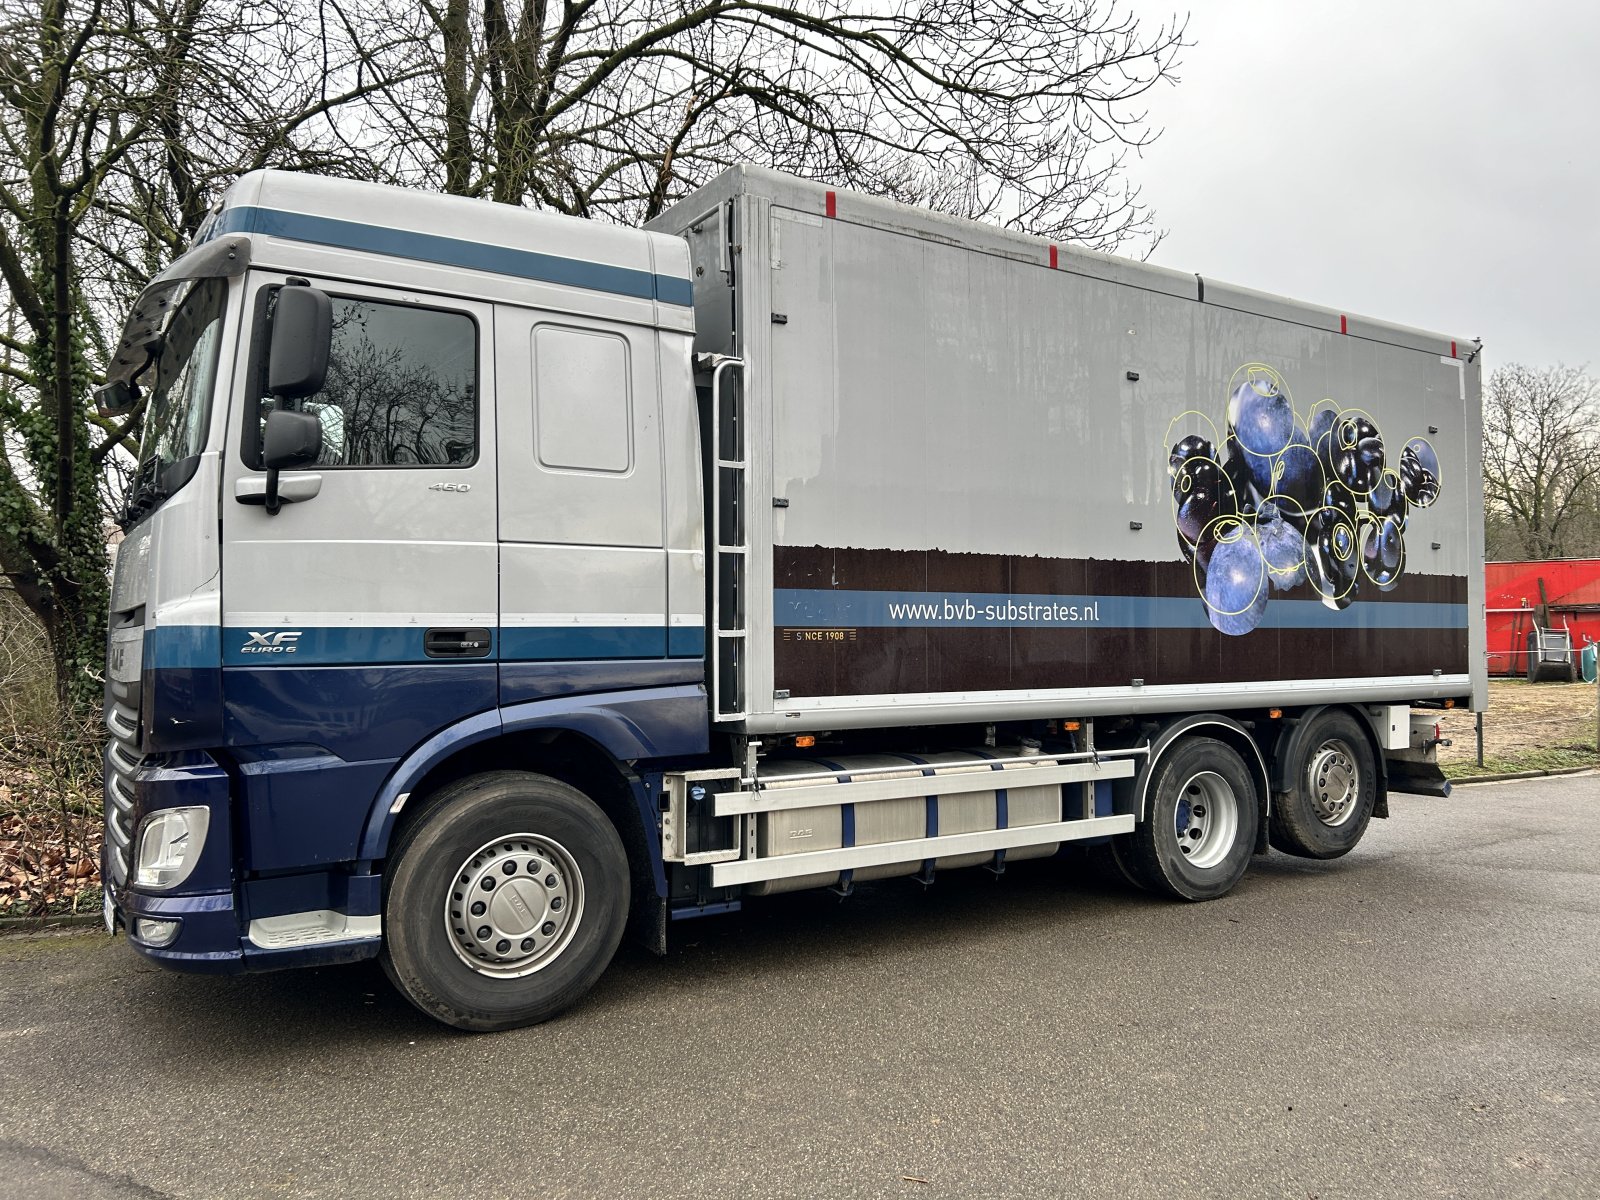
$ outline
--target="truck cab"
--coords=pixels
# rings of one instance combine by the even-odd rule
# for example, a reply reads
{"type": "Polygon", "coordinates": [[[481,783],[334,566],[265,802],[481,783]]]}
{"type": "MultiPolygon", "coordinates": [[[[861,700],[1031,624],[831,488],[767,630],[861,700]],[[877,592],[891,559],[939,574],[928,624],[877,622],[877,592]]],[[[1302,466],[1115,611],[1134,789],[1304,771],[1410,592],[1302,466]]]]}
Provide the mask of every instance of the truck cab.
{"type": "Polygon", "coordinates": [[[141,296],[112,368],[105,400],[147,404],[147,431],[116,563],[109,642],[106,877],[109,901],[142,954],[180,968],[218,971],[352,959],[377,953],[388,836],[418,783],[452,759],[492,767],[519,738],[622,809],[654,805],[620,763],[705,753],[704,586],[688,254],[681,239],[427,194],[265,171],[238,180],[188,251],[141,296]],[[326,308],[321,376],[273,390],[272,370],[295,370],[317,331],[288,300],[314,290],[326,308]],[[274,427],[299,421],[302,444],[283,467],[268,462],[274,427]]]}

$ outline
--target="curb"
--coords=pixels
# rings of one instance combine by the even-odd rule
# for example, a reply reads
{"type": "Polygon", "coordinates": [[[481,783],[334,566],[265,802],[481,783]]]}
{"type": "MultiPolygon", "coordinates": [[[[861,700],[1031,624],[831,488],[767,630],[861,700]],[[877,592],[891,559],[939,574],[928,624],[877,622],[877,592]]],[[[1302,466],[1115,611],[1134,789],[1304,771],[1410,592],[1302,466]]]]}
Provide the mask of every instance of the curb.
{"type": "Polygon", "coordinates": [[[1596,771],[1596,767],[1573,767],[1487,775],[1475,775],[1450,778],[1451,787],[1474,784],[1521,780],[1592,773],[1596,771]]]}
{"type": "Polygon", "coordinates": [[[50,915],[38,917],[0,917],[0,936],[22,936],[53,933],[58,930],[103,926],[103,916],[99,913],[85,913],[50,915]]]}

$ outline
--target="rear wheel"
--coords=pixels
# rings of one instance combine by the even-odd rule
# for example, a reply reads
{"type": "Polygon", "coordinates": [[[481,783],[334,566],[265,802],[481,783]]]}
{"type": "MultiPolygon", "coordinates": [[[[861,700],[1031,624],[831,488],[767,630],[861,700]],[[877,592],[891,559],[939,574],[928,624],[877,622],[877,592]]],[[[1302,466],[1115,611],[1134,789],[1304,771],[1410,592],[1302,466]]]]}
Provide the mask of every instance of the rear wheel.
{"type": "Polygon", "coordinates": [[[1229,745],[1212,738],[1191,735],[1173,744],[1156,764],[1147,793],[1146,819],[1131,833],[1112,842],[1118,864],[1132,881],[1155,893],[1193,901],[1213,899],[1227,893],[1245,873],[1257,839],[1260,818],[1255,790],[1245,761],[1229,745]]]}
{"type": "Polygon", "coordinates": [[[1377,795],[1377,764],[1370,742],[1356,718],[1344,711],[1335,709],[1316,713],[1304,730],[1293,771],[1294,787],[1276,798],[1269,823],[1269,839],[1274,848],[1299,857],[1330,859],[1347,854],[1360,841],[1370,821],[1377,795]]]}
{"type": "Polygon", "coordinates": [[[576,789],[545,776],[496,771],[459,781],[440,792],[397,841],[386,888],[383,964],[392,981],[423,1012],[457,1028],[487,1032],[545,1021],[577,1001],[602,974],[618,946],[628,910],[629,874],[625,852],[615,829],[596,805],[576,789]]]}

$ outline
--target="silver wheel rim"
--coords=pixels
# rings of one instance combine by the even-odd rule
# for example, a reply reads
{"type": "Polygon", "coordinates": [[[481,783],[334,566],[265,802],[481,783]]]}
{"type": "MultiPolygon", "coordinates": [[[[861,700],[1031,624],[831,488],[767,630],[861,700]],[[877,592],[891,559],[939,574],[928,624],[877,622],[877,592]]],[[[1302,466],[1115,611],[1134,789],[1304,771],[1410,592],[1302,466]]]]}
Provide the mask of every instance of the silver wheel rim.
{"type": "Polygon", "coordinates": [[[1175,814],[1175,828],[1179,853],[1190,864],[1201,869],[1214,868],[1227,857],[1236,842],[1239,822],[1238,801],[1229,783],[1217,772],[1203,771],[1192,776],[1179,791],[1175,814]]]}
{"type": "Polygon", "coordinates": [[[570,943],[583,918],[584,879],[573,857],[561,844],[540,835],[521,833],[488,842],[467,858],[456,871],[446,894],[443,913],[447,934],[455,954],[476,973],[502,978],[514,978],[534,973],[553,962],[570,943]]]}
{"type": "Polygon", "coordinates": [[[1361,781],[1355,757],[1350,746],[1343,739],[1331,738],[1322,743],[1311,755],[1307,768],[1305,783],[1314,813],[1325,826],[1336,827],[1348,821],[1356,810],[1361,781]]]}

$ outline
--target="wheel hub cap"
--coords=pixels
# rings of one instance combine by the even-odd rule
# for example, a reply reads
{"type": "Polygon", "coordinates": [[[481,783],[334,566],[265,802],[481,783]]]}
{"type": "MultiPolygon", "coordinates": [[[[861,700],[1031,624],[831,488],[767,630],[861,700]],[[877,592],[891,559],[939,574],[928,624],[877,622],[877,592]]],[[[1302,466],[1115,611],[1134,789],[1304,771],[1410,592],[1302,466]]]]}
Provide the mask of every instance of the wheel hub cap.
{"type": "Polygon", "coordinates": [[[444,904],[444,917],[451,944],[458,957],[476,972],[501,977],[528,975],[548,964],[567,947],[581,920],[583,905],[583,877],[571,855],[559,843],[539,835],[518,834],[486,844],[465,860],[455,874],[444,904]]]}
{"type": "Polygon", "coordinates": [[[1193,776],[1180,789],[1175,811],[1175,829],[1179,853],[1192,865],[1202,868],[1211,868],[1222,862],[1232,849],[1238,830],[1238,802],[1229,783],[1216,772],[1204,771],[1193,776]]]}
{"type": "Polygon", "coordinates": [[[1335,739],[1326,742],[1313,753],[1307,769],[1307,788],[1313,810],[1320,821],[1327,826],[1338,826],[1350,818],[1356,809],[1360,788],[1359,774],[1352,751],[1343,741],[1335,739]]]}

